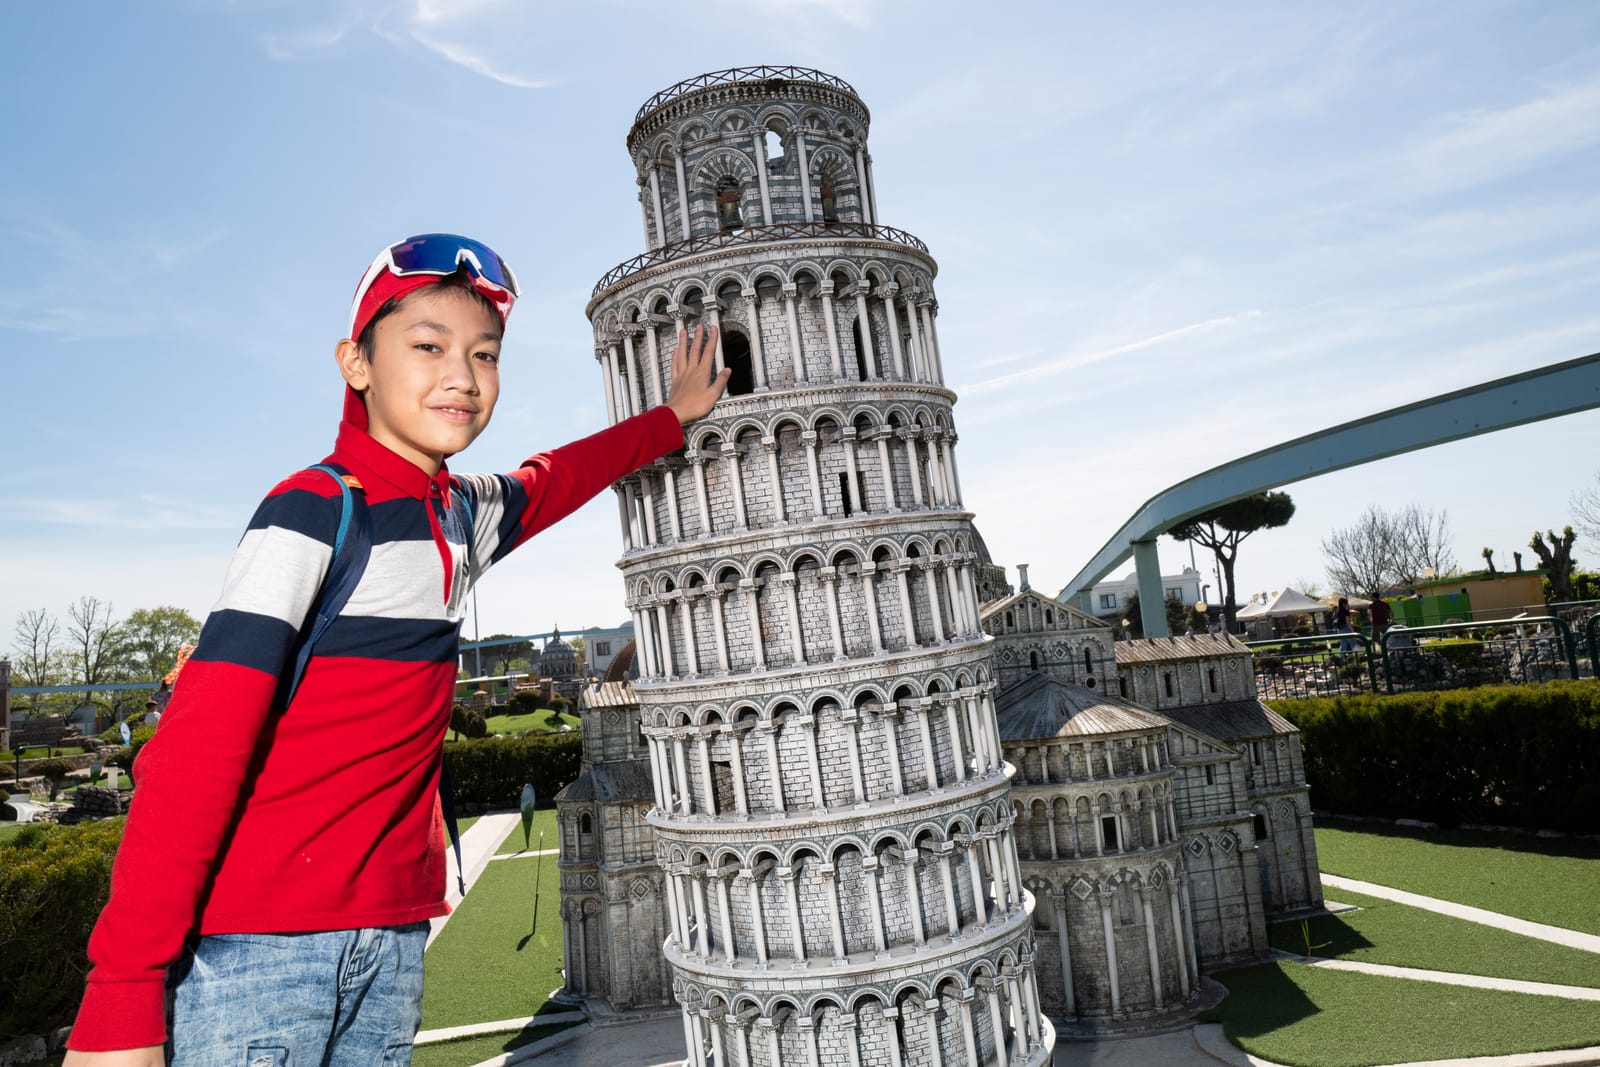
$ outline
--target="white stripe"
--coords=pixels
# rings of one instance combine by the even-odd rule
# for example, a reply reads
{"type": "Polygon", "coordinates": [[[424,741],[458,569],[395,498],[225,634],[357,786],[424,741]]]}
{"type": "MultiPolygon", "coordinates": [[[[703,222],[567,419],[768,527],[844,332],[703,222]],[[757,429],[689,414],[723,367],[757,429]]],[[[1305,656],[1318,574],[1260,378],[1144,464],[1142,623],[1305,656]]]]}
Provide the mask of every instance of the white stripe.
{"type": "Polygon", "coordinates": [[[213,610],[233,610],[277,618],[298,629],[304,619],[331,559],[331,547],[314,538],[281,527],[247,530],[231,562],[222,593],[213,610]]]}
{"type": "MultiPolygon", "coordinates": [[[[444,568],[438,545],[432,540],[408,540],[373,544],[367,568],[344,613],[355,616],[395,619],[446,619],[447,615],[443,596],[444,584],[444,568]]],[[[462,552],[461,546],[451,546],[453,555],[462,552]]]]}

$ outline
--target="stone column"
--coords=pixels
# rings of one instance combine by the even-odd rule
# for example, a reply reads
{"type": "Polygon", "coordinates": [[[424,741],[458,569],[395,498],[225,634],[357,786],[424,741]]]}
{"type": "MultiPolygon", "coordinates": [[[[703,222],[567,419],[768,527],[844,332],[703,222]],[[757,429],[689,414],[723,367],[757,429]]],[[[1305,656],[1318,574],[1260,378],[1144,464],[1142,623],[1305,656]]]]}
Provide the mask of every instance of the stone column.
{"type": "Polygon", "coordinates": [[[928,788],[933,792],[943,792],[942,788],[934,745],[932,741],[929,710],[930,702],[925,698],[920,698],[915,709],[922,743],[928,788]]]}
{"type": "Polygon", "coordinates": [[[741,578],[738,584],[745,595],[748,619],[748,630],[755,661],[754,669],[763,672],[766,668],[765,654],[760,632],[761,628],[758,599],[756,589],[756,580],[749,578],[741,578]]]}
{"type": "Polygon", "coordinates": [[[951,503],[960,506],[962,496],[959,479],[953,453],[953,446],[956,439],[956,435],[952,433],[946,435],[941,443],[944,457],[944,467],[949,487],[949,499],[951,503]]]}
{"type": "Polygon", "coordinates": [[[710,815],[720,814],[720,809],[717,803],[709,756],[709,739],[705,732],[706,727],[696,727],[697,754],[704,796],[703,811],[710,815]]]}
{"type": "Polygon", "coordinates": [[[898,283],[891,282],[879,287],[878,291],[885,310],[895,377],[900,380],[905,380],[906,376],[905,360],[899,337],[899,324],[895,304],[895,296],[898,292],[898,283]]]}
{"type": "Polygon", "coordinates": [[[1158,1010],[1164,1008],[1164,998],[1162,987],[1160,962],[1152,907],[1146,887],[1142,883],[1139,887],[1140,901],[1146,928],[1147,951],[1149,959],[1150,979],[1155,1006],[1158,1010]]]}
{"type": "Polygon", "coordinates": [[[887,957],[887,943],[880,889],[878,880],[880,863],[876,856],[868,856],[863,858],[862,864],[867,887],[876,959],[882,959],[887,957]]]}
{"type": "Polygon", "coordinates": [[[712,946],[708,909],[706,901],[703,876],[706,869],[704,865],[690,871],[690,887],[693,906],[697,945],[697,954],[704,958],[710,958],[712,946]]]}
{"type": "Polygon", "coordinates": [[[709,594],[711,605],[717,655],[720,674],[728,674],[731,668],[724,613],[723,596],[727,590],[719,582],[709,594]]]}
{"type": "Polygon", "coordinates": [[[881,634],[881,628],[878,616],[878,607],[873,576],[876,570],[876,565],[868,561],[861,564],[861,577],[873,652],[876,656],[884,651],[881,634]]]}
{"type": "Polygon", "coordinates": [[[791,572],[777,574],[775,578],[781,585],[784,591],[789,623],[792,664],[801,665],[806,663],[796,586],[797,582],[797,575],[791,572]]]}
{"type": "Polygon", "coordinates": [[[684,1067],[704,1067],[704,1051],[699,1036],[698,1015],[690,1011],[685,1011],[683,1016],[686,1044],[686,1049],[689,1058],[684,1067]]]}
{"type": "Polygon", "coordinates": [[[806,450],[807,465],[813,508],[811,519],[821,519],[825,515],[820,482],[820,475],[817,452],[818,436],[815,430],[804,430],[801,436],[806,450]]]}
{"type": "Polygon", "coordinates": [[[647,678],[653,677],[655,673],[649,630],[645,620],[648,614],[639,608],[629,605],[635,623],[636,647],[642,677],[647,678]]]}
{"type": "Polygon", "coordinates": [[[894,432],[885,428],[877,432],[874,437],[878,447],[880,466],[886,497],[886,510],[891,513],[899,511],[887,442],[894,432]]]}
{"type": "Polygon", "coordinates": [[[676,483],[677,467],[676,461],[664,459],[662,477],[666,495],[669,527],[674,542],[681,541],[683,537],[676,483]]]}
{"type": "Polygon", "coordinates": [[[666,604],[659,601],[656,605],[657,619],[661,644],[662,661],[660,665],[662,669],[662,677],[670,681],[675,677],[673,667],[671,640],[671,634],[666,604]]]}
{"type": "Polygon", "coordinates": [[[709,872],[708,876],[715,878],[719,903],[721,932],[724,943],[724,960],[732,964],[736,958],[736,951],[731,920],[730,898],[728,887],[728,878],[720,871],[709,872]]]}
{"type": "Polygon", "coordinates": [[[902,851],[903,868],[905,875],[910,922],[915,946],[923,946],[926,942],[926,938],[922,914],[919,886],[916,871],[916,864],[919,852],[913,847],[902,851]]]}
{"type": "Polygon", "coordinates": [[[871,336],[866,294],[863,285],[858,283],[855,290],[855,299],[860,329],[862,349],[861,353],[866,380],[874,380],[879,377],[876,367],[876,356],[871,336]]]}
{"type": "Polygon", "coordinates": [[[848,962],[848,953],[843,931],[842,920],[838,899],[836,869],[830,862],[819,867],[819,873],[823,880],[834,950],[832,961],[835,965],[842,965],[848,962]]]}
{"type": "Polygon", "coordinates": [[[639,371],[631,332],[622,332],[622,339],[627,370],[629,391],[634,406],[632,411],[636,414],[645,410],[642,394],[644,377],[639,371]]]}
{"type": "Polygon", "coordinates": [[[750,813],[750,783],[744,775],[744,740],[739,735],[739,723],[723,723],[723,733],[728,734],[728,746],[733,776],[733,805],[743,817],[750,813]]]}
{"type": "MultiPolygon", "coordinates": [[[[764,223],[770,225],[774,222],[767,176],[767,160],[765,140],[766,129],[758,128],[753,131],[756,165],[764,223]]],[[[774,1056],[773,1063],[778,1062],[774,1056]]]]}
{"type": "Polygon", "coordinates": [[[971,634],[973,631],[963,598],[957,586],[954,571],[954,565],[947,560],[941,565],[946,593],[952,609],[954,636],[961,637],[971,634]]]}
{"type": "Polygon", "coordinates": [[[687,193],[687,187],[682,157],[680,153],[674,152],[674,160],[677,183],[679,212],[681,228],[681,239],[686,240],[691,236],[691,229],[687,193]]]}
{"type": "Polygon", "coordinates": [[[778,1027],[772,1019],[765,1017],[760,1017],[755,1024],[762,1030],[765,1036],[769,1064],[777,1065],[781,1063],[781,1050],[778,1027]]]}
{"type": "Polygon", "coordinates": [[[642,495],[642,508],[648,545],[657,545],[660,541],[655,515],[654,497],[652,476],[642,469],[637,474],[642,495]]]}
{"type": "Polygon", "coordinates": [[[804,1038],[807,1054],[807,1067],[820,1067],[816,1021],[810,1015],[798,1019],[796,1024],[804,1038]]]}
{"type": "Polygon", "coordinates": [[[1008,1067],[1011,1061],[1008,1055],[1005,1031],[1002,1021],[1000,1001],[998,992],[999,980],[994,978],[983,980],[990,1012],[991,1030],[995,1048],[996,1062],[1000,1067],[1008,1067]]]}
{"type": "Polygon", "coordinates": [[[667,807],[663,791],[667,784],[667,777],[660,758],[659,745],[658,740],[652,735],[647,734],[648,749],[651,766],[655,805],[658,811],[665,811],[667,807]]]}
{"type": "Polygon", "coordinates": [[[797,153],[805,222],[809,223],[814,221],[814,217],[808,161],[803,128],[796,127],[793,132],[797,153]]]}
{"type": "Polygon", "coordinates": [[[942,364],[932,316],[932,301],[926,301],[919,304],[923,326],[923,335],[926,339],[930,368],[934,375],[933,381],[937,384],[943,384],[942,364]]]}
{"type": "Polygon", "coordinates": [[[1185,939],[1182,934],[1184,926],[1177,885],[1177,879],[1168,880],[1168,899],[1178,959],[1180,983],[1183,996],[1186,1001],[1191,993],[1188,956],[1185,946],[1185,939]]]}
{"type": "Polygon", "coordinates": [[[793,866],[786,866],[778,869],[777,873],[784,885],[788,905],[794,960],[796,966],[804,966],[807,960],[803,938],[796,881],[796,873],[793,866]]]}
{"type": "Polygon", "coordinates": [[[719,372],[725,368],[720,317],[721,304],[715,294],[708,294],[709,298],[703,305],[704,314],[709,320],[709,324],[712,328],[717,330],[716,344],[714,354],[714,371],[719,372]]]}
{"type": "Polygon", "coordinates": [[[824,316],[824,322],[831,360],[833,380],[838,381],[843,379],[842,357],[837,334],[836,317],[833,302],[833,285],[831,281],[823,281],[819,287],[824,316]]]}
{"type": "Polygon", "coordinates": [[[975,918],[978,925],[986,924],[990,917],[987,895],[984,890],[982,871],[978,853],[980,839],[975,835],[967,835],[964,842],[958,836],[957,841],[965,847],[967,859],[969,878],[974,899],[975,918]]]}
{"type": "Polygon", "coordinates": [[[1101,914],[1107,966],[1113,1013],[1119,1013],[1121,1009],[1118,968],[1111,907],[1111,902],[1115,891],[1102,888],[1098,894],[1101,914]]]}
{"type": "Polygon", "coordinates": [[[926,355],[920,334],[913,291],[903,291],[903,299],[909,334],[912,381],[926,381],[931,380],[926,369],[926,355]]]}
{"type": "Polygon", "coordinates": [[[857,448],[857,432],[854,427],[846,427],[840,432],[847,465],[847,495],[852,511],[856,513],[863,513],[867,510],[865,502],[861,495],[857,448]]]}
{"type": "Polygon", "coordinates": [[[899,436],[904,444],[911,481],[914,508],[921,510],[924,506],[924,500],[917,444],[918,431],[908,429],[899,432],[899,436]]]}
{"type": "Polygon", "coordinates": [[[774,522],[780,524],[787,520],[778,454],[778,443],[776,437],[768,436],[761,439],[761,444],[767,455],[768,473],[774,511],[774,522]]]}
{"type": "Polygon", "coordinates": [[[621,355],[615,340],[610,340],[607,345],[607,361],[615,379],[617,410],[617,421],[621,421],[636,413],[630,384],[624,372],[621,355]]]}
{"type": "Polygon", "coordinates": [[[818,750],[818,734],[820,726],[817,715],[813,713],[809,718],[809,727],[805,734],[805,749],[812,788],[813,800],[813,807],[818,810],[824,809],[826,805],[825,794],[821,772],[818,750]]]}
{"type": "Polygon", "coordinates": [[[943,842],[938,855],[938,859],[946,909],[948,938],[954,942],[961,934],[961,921],[955,892],[954,877],[950,858],[954,847],[950,842],[943,842]]]}
{"type": "MultiPolygon", "coordinates": [[[[929,999],[923,1003],[924,1017],[931,1055],[935,1067],[945,1067],[944,1059],[938,1031],[937,1016],[940,1002],[936,999],[929,999]]],[[[976,1061],[972,1059],[969,1063],[976,1061]]]]}
{"type": "Polygon", "coordinates": [[[734,442],[724,442],[721,448],[722,455],[729,465],[729,471],[734,502],[734,524],[736,529],[746,529],[749,525],[742,480],[739,446],[734,442]]]}
{"type": "Polygon", "coordinates": [[[905,795],[897,733],[898,708],[893,704],[876,706],[884,732],[884,737],[888,750],[894,799],[903,799],[905,795]]]}
{"type": "Polygon", "coordinates": [[[601,366],[607,414],[609,423],[614,424],[620,420],[615,392],[615,383],[610,364],[609,354],[604,350],[597,348],[596,353],[596,361],[601,366]]]}
{"type": "Polygon", "coordinates": [[[841,707],[839,712],[841,722],[844,728],[849,755],[852,780],[854,802],[857,807],[865,807],[868,799],[863,772],[859,736],[860,712],[855,707],[841,707]]]}
{"type": "Polygon", "coordinates": [[[759,314],[759,300],[756,288],[742,289],[740,294],[745,298],[749,323],[752,365],[755,391],[765,391],[768,387],[759,314]]]}
{"type": "Polygon", "coordinates": [[[652,161],[648,178],[654,211],[654,230],[656,247],[664,246],[667,242],[665,237],[663,200],[661,195],[658,164],[652,161]]]}
{"type": "Polygon", "coordinates": [[[722,1037],[722,1023],[727,1017],[726,1009],[719,1009],[714,1012],[709,1011],[705,1012],[706,1020],[710,1035],[712,1049],[711,1064],[707,1067],[720,1067],[725,1061],[725,1052],[722,1037]]]}
{"type": "Polygon", "coordinates": [[[923,577],[930,606],[933,639],[935,644],[945,644],[948,640],[943,614],[935,580],[933,574],[933,563],[927,562],[919,565],[923,577]]]}
{"type": "Polygon", "coordinates": [[[622,483],[622,494],[625,506],[627,538],[635,547],[648,547],[644,534],[636,501],[636,497],[633,485],[631,481],[622,483]]]}
{"type": "Polygon", "coordinates": [[[661,374],[661,361],[655,322],[648,317],[644,322],[644,334],[646,341],[646,349],[650,371],[648,382],[651,387],[651,400],[653,405],[659,405],[666,402],[666,395],[661,374]]]}
{"type": "Polygon", "coordinates": [[[1051,900],[1055,910],[1055,920],[1067,1017],[1076,1016],[1076,1011],[1071,954],[1069,942],[1067,904],[1065,896],[1052,896],[1051,900]]]}
{"type": "Polygon", "coordinates": [[[768,963],[768,953],[762,915],[760,887],[755,869],[746,867],[740,870],[738,877],[745,882],[752,918],[752,929],[759,968],[764,969],[768,963]]]}
{"type": "Polygon", "coordinates": [[[795,302],[797,287],[792,283],[782,286],[788,327],[789,347],[794,368],[794,379],[797,384],[804,384],[807,380],[800,330],[798,324],[795,302]]]}
{"type": "Polygon", "coordinates": [[[698,503],[701,536],[709,536],[715,532],[712,524],[704,466],[706,457],[697,450],[690,458],[698,503]]]}
{"type": "Polygon", "coordinates": [[[914,620],[908,582],[906,575],[910,565],[902,562],[894,565],[893,570],[897,583],[903,624],[905,631],[905,649],[909,650],[917,647],[918,643],[914,625],[914,620]]]}
{"type": "Polygon", "coordinates": [[[775,810],[780,813],[786,812],[783,788],[783,783],[777,745],[777,727],[769,722],[758,727],[763,731],[769,766],[769,775],[773,784],[773,794],[775,810]]]}
{"type": "Polygon", "coordinates": [[[697,678],[700,673],[697,646],[697,638],[694,627],[692,605],[692,594],[686,589],[680,592],[679,602],[680,613],[686,659],[687,678],[697,678]]]}
{"type": "MultiPolygon", "coordinates": [[[[959,998],[961,1031],[967,1055],[966,1063],[974,1065],[980,1063],[976,1047],[972,1005],[976,990],[969,987],[960,991],[959,998]]],[[[997,1056],[1003,1056],[1003,1050],[997,1050],[997,1056]]]]}
{"type": "Polygon", "coordinates": [[[681,786],[678,799],[682,814],[686,816],[693,814],[693,798],[690,778],[688,773],[686,753],[684,749],[684,738],[680,732],[675,731],[673,735],[673,754],[677,783],[681,786]]]}
{"type": "Polygon", "coordinates": [[[931,427],[924,431],[922,443],[926,451],[928,479],[926,490],[929,507],[940,507],[946,505],[947,499],[943,491],[942,476],[939,467],[937,443],[938,429],[931,427]]]}
{"type": "Polygon", "coordinates": [[[847,658],[843,639],[838,592],[836,587],[838,576],[837,568],[827,567],[820,570],[818,578],[824,589],[828,607],[828,618],[833,646],[835,662],[847,658]]]}

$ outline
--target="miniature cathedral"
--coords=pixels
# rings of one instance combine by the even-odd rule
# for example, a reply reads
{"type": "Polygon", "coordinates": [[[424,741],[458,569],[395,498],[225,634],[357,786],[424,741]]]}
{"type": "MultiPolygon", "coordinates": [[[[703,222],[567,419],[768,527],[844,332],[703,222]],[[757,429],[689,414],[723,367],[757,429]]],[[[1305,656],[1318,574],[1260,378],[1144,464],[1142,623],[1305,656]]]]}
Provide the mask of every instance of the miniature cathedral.
{"type": "Polygon", "coordinates": [[[596,686],[584,696],[584,772],[558,796],[568,994],[621,1010],[678,1004],[690,1065],[929,1067],[1048,1064],[1058,1022],[1076,1028],[1194,1009],[1206,967],[1263,953],[1266,915],[1316,893],[1309,829],[1279,811],[1308,812],[1294,731],[1253,700],[1248,661],[1230,653],[1126,664],[1099,623],[1027,589],[1011,594],[962,503],[952,406],[936,329],[935,262],[920,240],[882,222],[866,143],[869,113],[850,85],[817,70],[767,67],[719,71],[680,83],[649,99],[628,133],[648,249],[601,278],[588,305],[608,414],[614,422],[662,401],[679,328],[719,326],[718,365],[733,368],[729,392],[678,451],[617,483],[624,587],[634,623],[634,682],[596,686]],[[1258,817],[1297,845],[1266,882],[1252,821],[1258,817]],[[1208,664],[1232,685],[1227,713],[1191,682],[1208,664]],[[1173,675],[1164,705],[1142,707],[1143,668],[1173,675]]]}

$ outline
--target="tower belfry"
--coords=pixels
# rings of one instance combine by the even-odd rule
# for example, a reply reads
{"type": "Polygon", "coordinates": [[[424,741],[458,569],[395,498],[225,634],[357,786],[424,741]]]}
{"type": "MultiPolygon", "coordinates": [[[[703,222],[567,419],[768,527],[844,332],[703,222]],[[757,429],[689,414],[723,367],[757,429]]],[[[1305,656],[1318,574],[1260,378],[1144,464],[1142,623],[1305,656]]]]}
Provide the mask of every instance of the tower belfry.
{"type": "Polygon", "coordinates": [[[725,69],[681,82],[647,100],[628,133],[648,249],[602,277],[588,306],[611,422],[663,402],[678,328],[720,327],[717,366],[733,368],[728,395],[689,431],[684,449],[617,483],[627,601],[634,620],[639,676],[633,687],[655,787],[649,818],[665,877],[668,958],[692,1064],[883,1067],[1047,1064],[1055,1041],[1034,981],[1033,900],[1023,888],[1013,837],[1009,774],[996,729],[990,656],[978,614],[979,540],[961,500],[952,409],[936,333],[935,263],[922,241],[882,222],[867,147],[869,111],[848,83],[796,66],[725,69]]]}

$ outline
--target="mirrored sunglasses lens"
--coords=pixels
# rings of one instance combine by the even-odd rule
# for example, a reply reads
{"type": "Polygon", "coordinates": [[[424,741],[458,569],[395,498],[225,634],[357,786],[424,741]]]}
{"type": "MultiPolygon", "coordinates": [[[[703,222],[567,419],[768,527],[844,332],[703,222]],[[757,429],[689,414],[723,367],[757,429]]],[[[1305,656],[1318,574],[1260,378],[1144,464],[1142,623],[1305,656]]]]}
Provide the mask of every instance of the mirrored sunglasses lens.
{"type": "Polygon", "coordinates": [[[419,236],[392,246],[389,251],[395,271],[400,274],[417,273],[450,274],[458,268],[463,250],[469,252],[476,263],[476,273],[490,283],[517,293],[514,276],[501,258],[491,249],[480,242],[451,234],[430,234],[419,236]]]}

